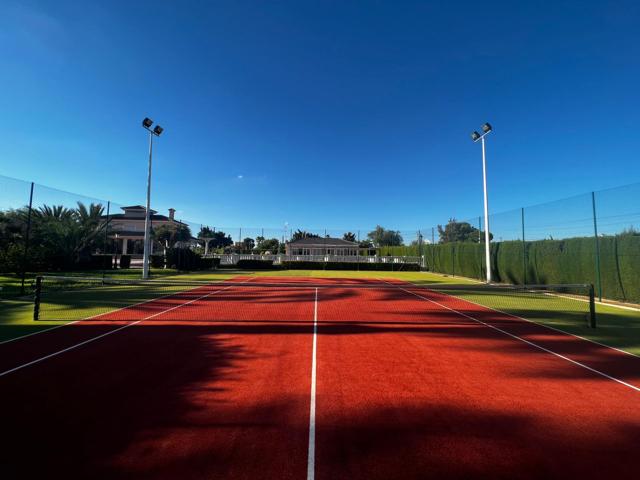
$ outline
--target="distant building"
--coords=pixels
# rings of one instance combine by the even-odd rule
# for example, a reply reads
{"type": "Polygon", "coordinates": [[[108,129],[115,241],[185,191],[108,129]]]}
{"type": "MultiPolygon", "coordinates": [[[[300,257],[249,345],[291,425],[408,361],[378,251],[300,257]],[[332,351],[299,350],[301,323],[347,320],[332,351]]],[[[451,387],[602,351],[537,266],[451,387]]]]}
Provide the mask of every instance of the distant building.
{"type": "MultiPolygon", "coordinates": [[[[117,252],[124,254],[135,253],[142,253],[144,241],[145,216],[146,208],[140,205],[121,207],[124,213],[109,215],[109,237],[116,241],[117,247],[117,252]]],[[[187,225],[174,219],[176,209],[170,208],[168,216],[160,215],[155,211],[151,209],[151,229],[163,225],[171,225],[177,227],[187,225]]],[[[102,218],[106,221],[107,217],[105,214],[102,218]]],[[[152,242],[151,252],[153,252],[153,242],[152,242]]]]}
{"type": "Polygon", "coordinates": [[[307,237],[298,240],[287,242],[285,249],[287,255],[326,255],[349,256],[357,256],[359,249],[359,243],[342,239],[326,237],[314,238],[307,237]]]}

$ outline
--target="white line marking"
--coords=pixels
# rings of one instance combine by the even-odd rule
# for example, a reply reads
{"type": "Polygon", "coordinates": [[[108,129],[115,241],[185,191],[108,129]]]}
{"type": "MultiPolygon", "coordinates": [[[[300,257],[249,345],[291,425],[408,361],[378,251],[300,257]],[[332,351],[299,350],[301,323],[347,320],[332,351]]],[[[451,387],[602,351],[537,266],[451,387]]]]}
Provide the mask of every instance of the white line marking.
{"type": "MultiPolygon", "coordinates": [[[[629,352],[619,348],[613,347],[589,338],[579,335],[539,322],[534,321],[529,319],[478,303],[452,294],[442,294],[445,295],[460,299],[464,301],[511,317],[520,320],[546,328],[567,335],[610,349],[614,350],[621,353],[638,358],[640,358],[640,355],[629,352]]],[[[420,288],[428,288],[428,286],[415,284],[408,282],[413,286],[420,288]]],[[[564,297],[572,300],[588,302],[588,300],[583,300],[571,297],[564,297]]],[[[611,305],[595,302],[602,305],[609,306],[611,305]]],[[[558,297],[562,295],[554,295],[558,297]]]]}
{"type": "MultiPolygon", "coordinates": [[[[49,331],[79,322],[80,320],[70,322],[53,326],[27,334],[12,338],[2,341],[0,341],[0,345],[18,340],[49,331]]],[[[12,326],[9,323],[8,326],[12,326]]]]}
{"type": "MultiPolygon", "coordinates": [[[[223,289],[217,290],[187,302],[178,305],[152,315],[146,317],[138,321],[132,322],[110,331],[63,349],[10,369],[0,373],[0,377],[22,369],[31,365],[36,364],[91,342],[122,330],[128,327],[138,324],[143,321],[147,320],[189,304],[206,297],[233,287],[233,285],[223,289]]],[[[147,301],[136,305],[140,305],[144,303],[150,303],[147,301]]],[[[165,296],[157,298],[165,298],[165,296]]],[[[72,323],[77,323],[77,321],[72,323]]],[[[59,326],[64,326],[69,324],[59,326]]]]}
{"type": "MultiPolygon", "coordinates": [[[[175,306],[149,316],[144,318],[143,320],[147,320],[169,312],[190,304],[202,299],[231,288],[234,286],[229,286],[224,288],[211,292],[189,301],[175,306]]],[[[241,283],[246,283],[245,281],[241,283]]]]}
{"type": "Polygon", "coordinates": [[[316,373],[317,333],[318,311],[318,288],[315,288],[314,316],[313,333],[312,363],[311,374],[310,410],[309,421],[308,459],[307,480],[314,480],[315,476],[315,447],[316,405],[316,373]]]}
{"type": "Polygon", "coordinates": [[[596,374],[616,382],[636,391],[640,392],[640,387],[635,386],[591,367],[587,365],[577,361],[539,345],[488,323],[482,321],[464,313],[454,309],[428,298],[401,287],[397,287],[401,290],[453,312],[497,331],[508,336],[548,353],[588,370],[596,374]]]}
{"type": "Polygon", "coordinates": [[[124,329],[137,324],[142,320],[127,324],[118,328],[89,339],[66,348],[26,363],[5,371],[0,373],[0,377],[1,377],[24,368],[29,366],[43,361],[61,354],[65,352],[69,351],[81,346],[99,339],[106,336],[117,332],[124,329]]]}
{"type": "MultiPolygon", "coordinates": [[[[98,314],[74,321],[73,321],[41,330],[24,335],[8,339],[0,342],[0,345],[8,343],[53,330],[83,321],[95,319],[99,317],[115,313],[127,309],[136,307],[155,301],[172,296],[177,296],[181,294],[191,292],[207,285],[203,285],[201,286],[196,286],[191,289],[170,293],[165,295],[137,303],[106,312],[98,314]]],[[[246,283],[257,277],[252,277],[239,283],[246,283]]]]}

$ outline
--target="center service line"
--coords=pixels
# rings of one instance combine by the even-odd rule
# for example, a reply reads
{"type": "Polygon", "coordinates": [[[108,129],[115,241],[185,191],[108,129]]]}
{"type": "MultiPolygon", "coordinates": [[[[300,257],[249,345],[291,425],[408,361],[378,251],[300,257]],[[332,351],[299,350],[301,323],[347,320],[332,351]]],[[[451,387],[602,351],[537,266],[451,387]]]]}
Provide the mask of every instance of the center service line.
{"type": "Polygon", "coordinates": [[[315,433],[316,401],[316,363],[317,341],[317,329],[318,307],[318,287],[315,291],[314,313],[312,353],[311,384],[309,426],[308,457],[307,480],[314,480],[315,476],[315,433]]]}

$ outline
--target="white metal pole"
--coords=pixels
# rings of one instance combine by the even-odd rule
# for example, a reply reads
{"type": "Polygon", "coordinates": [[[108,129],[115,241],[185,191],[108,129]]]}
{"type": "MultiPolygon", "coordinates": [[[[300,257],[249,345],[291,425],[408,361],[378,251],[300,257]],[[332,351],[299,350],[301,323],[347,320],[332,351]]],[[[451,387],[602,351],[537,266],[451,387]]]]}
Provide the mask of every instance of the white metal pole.
{"type": "Polygon", "coordinates": [[[152,163],[153,134],[150,130],[149,135],[149,149],[148,170],[147,187],[146,204],[145,227],[144,239],[143,262],[143,270],[142,279],[149,279],[149,262],[150,240],[150,224],[151,216],[150,207],[151,185],[152,163]]]}
{"type": "Polygon", "coordinates": [[[488,201],[487,184],[486,161],[484,135],[481,139],[482,149],[483,180],[484,200],[485,233],[485,246],[486,268],[486,275],[487,283],[491,283],[492,279],[490,257],[490,238],[489,215],[488,201]]]}

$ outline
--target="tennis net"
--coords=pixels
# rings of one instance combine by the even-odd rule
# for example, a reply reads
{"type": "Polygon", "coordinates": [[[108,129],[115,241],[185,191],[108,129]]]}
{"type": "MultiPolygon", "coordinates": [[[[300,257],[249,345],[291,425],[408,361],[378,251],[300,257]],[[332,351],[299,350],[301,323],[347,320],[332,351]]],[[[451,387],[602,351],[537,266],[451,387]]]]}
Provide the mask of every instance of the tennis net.
{"type": "Polygon", "coordinates": [[[171,312],[173,319],[191,318],[204,320],[241,319],[244,306],[264,300],[282,305],[308,301],[314,297],[309,293],[315,289],[333,291],[333,298],[341,298],[336,292],[349,292],[349,302],[367,302],[380,301],[391,302],[395,311],[403,309],[402,302],[419,297],[446,308],[470,315],[491,312],[515,316],[526,319],[594,327],[596,323],[593,287],[587,284],[557,285],[422,284],[418,285],[395,280],[283,278],[278,280],[253,278],[243,281],[206,281],[161,279],[147,280],[51,276],[43,276],[36,279],[35,292],[34,319],[42,321],[111,320],[139,320],[151,318],[171,312]],[[371,290],[385,292],[378,296],[371,290]]]}

